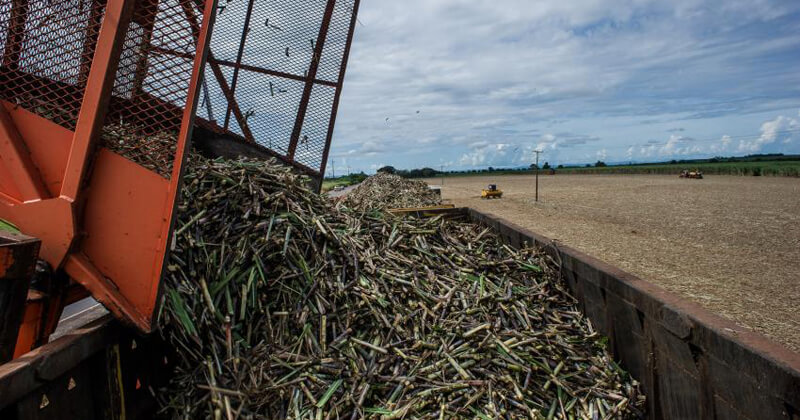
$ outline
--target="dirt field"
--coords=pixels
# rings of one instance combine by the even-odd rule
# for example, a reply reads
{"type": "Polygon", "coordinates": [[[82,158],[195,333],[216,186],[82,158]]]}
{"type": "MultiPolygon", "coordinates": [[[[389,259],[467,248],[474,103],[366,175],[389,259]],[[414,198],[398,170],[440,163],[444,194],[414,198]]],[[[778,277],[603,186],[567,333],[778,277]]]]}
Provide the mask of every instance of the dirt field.
{"type": "MultiPolygon", "coordinates": [[[[784,343],[795,351],[800,351],[800,178],[709,176],[703,180],[685,180],[670,176],[646,175],[562,175],[558,176],[540,176],[540,203],[533,202],[533,176],[480,176],[445,179],[442,196],[451,202],[494,214],[536,232],[558,240],[698,302],[711,310],[784,343]],[[505,193],[503,200],[480,200],[480,189],[489,183],[497,183],[505,193]]],[[[438,185],[442,180],[436,179],[429,182],[438,185]]]]}

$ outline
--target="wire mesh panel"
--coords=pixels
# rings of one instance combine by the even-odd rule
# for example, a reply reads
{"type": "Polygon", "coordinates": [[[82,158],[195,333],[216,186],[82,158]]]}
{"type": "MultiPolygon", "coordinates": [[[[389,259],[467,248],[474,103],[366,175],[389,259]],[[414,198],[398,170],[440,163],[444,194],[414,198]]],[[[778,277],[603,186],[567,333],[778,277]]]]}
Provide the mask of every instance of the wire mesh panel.
{"type": "Polygon", "coordinates": [[[297,0],[233,0],[220,3],[211,43],[205,82],[207,94],[203,98],[197,114],[212,129],[262,146],[283,160],[316,177],[322,176],[329,147],[346,62],[359,4],[358,0],[335,0],[319,1],[297,0]]]}
{"type": "Polygon", "coordinates": [[[107,146],[128,158],[166,177],[171,173],[177,138],[187,100],[197,39],[202,24],[204,1],[176,0],[138,0],[136,4],[133,16],[126,35],[113,88],[111,101],[103,132],[103,138],[107,146]]]}
{"type": "MultiPolygon", "coordinates": [[[[276,156],[318,178],[323,175],[359,0],[220,0],[211,40],[198,115],[205,127],[261,146],[276,156]]],[[[203,19],[204,0],[137,0],[124,38],[101,136],[105,146],[166,177],[171,173],[177,137],[186,103],[196,46],[203,19]]],[[[0,69],[0,97],[73,131],[76,125],[107,0],[0,0],[0,45],[3,54],[0,69]]]]}
{"type": "Polygon", "coordinates": [[[74,129],[82,101],[97,38],[105,7],[104,2],[93,0],[0,0],[0,38],[2,49],[2,65],[0,69],[0,98],[18,105],[69,129],[74,129]]]}

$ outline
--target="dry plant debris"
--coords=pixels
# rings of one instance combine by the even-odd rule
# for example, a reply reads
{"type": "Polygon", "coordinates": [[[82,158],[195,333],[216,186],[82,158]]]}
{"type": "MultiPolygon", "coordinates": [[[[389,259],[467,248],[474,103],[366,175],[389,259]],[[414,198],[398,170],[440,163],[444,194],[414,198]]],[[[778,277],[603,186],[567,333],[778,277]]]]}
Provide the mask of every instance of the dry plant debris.
{"type": "Polygon", "coordinates": [[[177,134],[163,131],[152,134],[144,133],[140,128],[126,123],[114,123],[104,125],[101,136],[103,144],[111,150],[140,165],[157,173],[167,179],[171,174],[176,147],[177,134]]]}
{"type": "Polygon", "coordinates": [[[636,383],[611,360],[602,339],[585,319],[553,269],[555,264],[535,249],[512,250],[489,230],[474,224],[442,218],[402,219],[379,212],[366,214],[334,208],[326,199],[303,188],[304,179],[273,162],[207,160],[199,156],[189,156],[160,320],[162,335],[176,350],[177,373],[170,386],[161,392],[163,412],[173,418],[246,419],[461,419],[612,419],[640,417],[643,398],[636,383]]]}
{"type": "Polygon", "coordinates": [[[402,208],[432,206],[441,204],[441,199],[439,195],[432,191],[424,181],[407,179],[393,174],[379,173],[368,178],[352,191],[341,201],[341,205],[357,211],[365,212],[375,210],[381,210],[393,208],[402,208]]]}

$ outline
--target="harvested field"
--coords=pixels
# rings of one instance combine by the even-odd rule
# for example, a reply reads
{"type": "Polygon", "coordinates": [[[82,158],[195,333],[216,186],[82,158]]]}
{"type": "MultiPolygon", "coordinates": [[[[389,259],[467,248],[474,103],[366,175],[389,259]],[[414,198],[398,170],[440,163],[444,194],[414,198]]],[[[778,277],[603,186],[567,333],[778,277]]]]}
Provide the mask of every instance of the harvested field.
{"type": "MultiPolygon", "coordinates": [[[[540,177],[540,203],[533,202],[534,177],[530,176],[476,176],[446,179],[443,189],[444,201],[491,213],[581,250],[699,303],[711,310],[783,343],[795,351],[800,351],[800,275],[800,179],[762,177],[710,176],[703,180],[688,180],[670,176],[648,175],[559,175],[540,177]],[[480,189],[494,182],[505,192],[503,200],[480,200],[480,189]]],[[[438,185],[441,179],[430,181],[438,185]]]]}

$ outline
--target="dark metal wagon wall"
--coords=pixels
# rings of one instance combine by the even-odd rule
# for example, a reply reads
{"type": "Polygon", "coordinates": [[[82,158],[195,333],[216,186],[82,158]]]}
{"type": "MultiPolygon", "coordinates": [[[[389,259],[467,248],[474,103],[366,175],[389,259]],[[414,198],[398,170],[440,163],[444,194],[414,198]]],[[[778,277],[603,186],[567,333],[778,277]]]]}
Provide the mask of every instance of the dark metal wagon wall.
{"type": "Polygon", "coordinates": [[[709,420],[800,420],[800,355],[754,332],[747,330],[657,286],[580,252],[496,217],[470,209],[460,209],[472,220],[492,228],[511,246],[540,246],[560,264],[563,276],[581,305],[584,313],[601,333],[609,338],[609,349],[631,374],[642,382],[648,400],[648,417],[652,420],[688,419],[709,420]]]}

